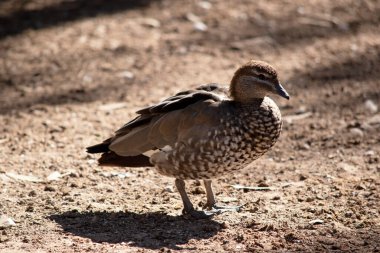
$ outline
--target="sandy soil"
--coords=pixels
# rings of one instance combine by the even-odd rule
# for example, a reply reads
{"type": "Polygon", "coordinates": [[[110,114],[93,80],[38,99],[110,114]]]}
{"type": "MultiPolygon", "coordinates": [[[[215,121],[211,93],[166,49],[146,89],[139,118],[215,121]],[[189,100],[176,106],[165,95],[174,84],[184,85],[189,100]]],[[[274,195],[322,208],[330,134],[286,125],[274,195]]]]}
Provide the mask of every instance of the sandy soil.
{"type": "MultiPolygon", "coordinates": [[[[0,252],[174,252],[178,250],[193,252],[290,252],[380,252],[380,246],[380,157],[380,0],[308,1],[303,0],[253,1],[183,1],[165,0],[159,1],[11,0],[0,1],[0,252]],[[173,188],[173,179],[160,176],[152,169],[97,168],[96,157],[85,154],[85,147],[101,141],[133,116],[138,107],[156,102],[174,92],[208,82],[228,83],[236,67],[252,58],[268,61],[278,69],[283,83],[291,96],[290,102],[275,97],[284,117],[283,133],[275,148],[245,170],[225,178],[216,179],[214,184],[219,202],[230,205],[243,204],[243,210],[235,213],[224,213],[209,220],[194,220],[180,216],[182,205],[178,192],[173,188]],[[239,190],[230,186],[236,184],[247,186],[270,186],[270,191],[239,190]],[[11,218],[16,224],[6,227],[6,218],[11,218]]],[[[199,209],[205,202],[205,194],[200,182],[188,182],[190,197],[199,209]]]]}

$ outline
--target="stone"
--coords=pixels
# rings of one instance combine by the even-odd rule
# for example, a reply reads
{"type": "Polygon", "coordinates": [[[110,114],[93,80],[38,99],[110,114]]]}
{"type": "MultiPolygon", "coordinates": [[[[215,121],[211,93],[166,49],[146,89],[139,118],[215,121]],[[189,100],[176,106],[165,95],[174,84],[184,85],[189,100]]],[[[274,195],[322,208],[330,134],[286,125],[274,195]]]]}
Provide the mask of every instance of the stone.
{"type": "Polygon", "coordinates": [[[355,136],[353,137],[358,137],[362,138],[364,136],[364,132],[359,128],[351,128],[350,131],[351,135],[355,136]]]}
{"type": "Polygon", "coordinates": [[[315,225],[322,224],[325,222],[323,220],[319,219],[316,219],[309,221],[310,226],[311,225],[315,225]]]}
{"type": "Polygon", "coordinates": [[[374,114],[375,113],[378,111],[378,107],[372,100],[368,99],[367,101],[366,99],[364,106],[365,104],[365,108],[369,111],[374,114]]]}
{"type": "Polygon", "coordinates": [[[5,228],[13,226],[17,225],[16,224],[11,218],[3,214],[1,215],[0,216],[0,228],[5,228]]]}

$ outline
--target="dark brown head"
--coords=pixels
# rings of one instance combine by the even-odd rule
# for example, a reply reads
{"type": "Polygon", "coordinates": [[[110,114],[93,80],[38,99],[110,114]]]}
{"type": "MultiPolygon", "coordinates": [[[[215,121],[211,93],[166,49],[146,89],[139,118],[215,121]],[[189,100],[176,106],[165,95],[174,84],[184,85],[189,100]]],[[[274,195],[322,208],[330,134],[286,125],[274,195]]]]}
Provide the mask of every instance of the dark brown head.
{"type": "Polygon", "coordinates": [[[237,101],[242,102],[248,102],[257,99],[261,99],[268,95],[274,94],[289,99],[289,95],[279,82],[276,70],[272,66],[265,62],[252,60],[239,68],[235,73],[231,81],[230,88],[230,93],[232,98],[237,101]]]}

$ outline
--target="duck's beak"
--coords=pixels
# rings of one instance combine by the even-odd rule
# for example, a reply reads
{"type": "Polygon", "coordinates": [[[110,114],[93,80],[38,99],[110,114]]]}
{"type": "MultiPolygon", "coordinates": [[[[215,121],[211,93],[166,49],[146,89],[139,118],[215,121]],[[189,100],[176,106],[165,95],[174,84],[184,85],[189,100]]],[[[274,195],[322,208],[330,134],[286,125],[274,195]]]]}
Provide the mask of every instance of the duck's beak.
{"type": "Polygon", "coordinates": [[[290,97],[288,93],[287,92],[279,82],[276,86],[276,91],[278,95],[289,100],[290,97]]]}

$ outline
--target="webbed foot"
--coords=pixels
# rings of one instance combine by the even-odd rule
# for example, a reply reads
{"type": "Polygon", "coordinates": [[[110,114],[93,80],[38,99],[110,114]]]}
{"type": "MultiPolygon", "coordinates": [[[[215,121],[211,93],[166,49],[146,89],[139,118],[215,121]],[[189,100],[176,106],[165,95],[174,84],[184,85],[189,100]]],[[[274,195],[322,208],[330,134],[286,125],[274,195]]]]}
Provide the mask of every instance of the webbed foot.
{"type": "Polygon", "coordinates": [[[221,211],[216,209],[208,211],[201,211],[193,209],[189,210],[187,210],[183,209],[182,213],[184,214],[182,215],[188,215],[192,217],[192,218],[199,219],[207,219],[212,217],[216,214],[222,213],[221,212],[221,211]]]}
{"type": "Polygon", "coordinates": [[[232,211],[233,212],[239,212],[243,206],[244,205],[232,206],[226,206],[214,204],[214,205],[211,206],[211,208],[212,212],[214,210],[221,212],[220,213],[232,211]]]}

